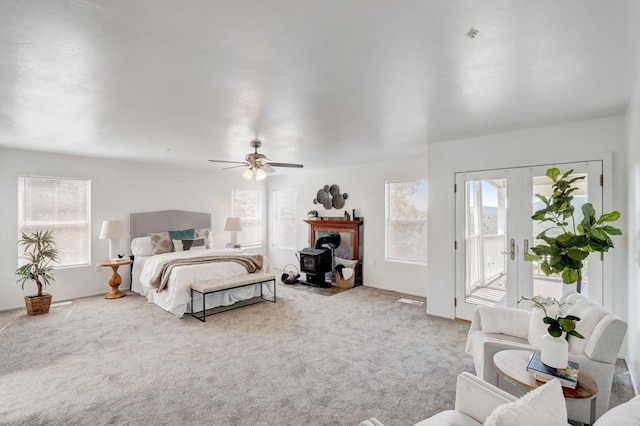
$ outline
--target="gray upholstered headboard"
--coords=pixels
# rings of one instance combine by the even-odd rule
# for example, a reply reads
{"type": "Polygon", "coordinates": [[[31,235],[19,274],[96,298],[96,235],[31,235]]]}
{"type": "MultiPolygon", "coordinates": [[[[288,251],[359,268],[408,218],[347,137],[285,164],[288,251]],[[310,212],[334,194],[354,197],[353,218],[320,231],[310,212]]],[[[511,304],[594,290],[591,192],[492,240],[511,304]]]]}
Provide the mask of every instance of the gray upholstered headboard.
{"type": "Polygon", "coordinates": [[[159,232],[192,228],[198,229],[211,227],[211,214],[176,210],[162,211],[130,214],[130,238],[143,237],[152,232],[159,232]]]}

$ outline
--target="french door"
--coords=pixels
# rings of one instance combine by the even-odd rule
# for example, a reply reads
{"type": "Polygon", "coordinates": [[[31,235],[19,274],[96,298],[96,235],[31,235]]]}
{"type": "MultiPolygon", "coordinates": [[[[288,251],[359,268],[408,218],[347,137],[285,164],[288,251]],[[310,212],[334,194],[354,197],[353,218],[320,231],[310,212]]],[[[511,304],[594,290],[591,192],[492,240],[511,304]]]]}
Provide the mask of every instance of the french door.
{"type": "MultiPolygon", "coordinates": [[[[538,243],[535,237],[549,226],[533,223],[531,215],[543,206],[535,194],[550,196],[552,183],[546,176],[547,168],[556,167],[563,172],[573,169],[573,177],[584,176],[583,180],[577,181],[578,190],[574,192],[575,220],[576,225],[582,220],[581,205],[590,201],[598,213],[602,211],[602,192],[601,179],[603,167],[602,160],[576,163],[570,163],[458,173],[455,174],[456,192],[455,201],[456,220],[456,318],[471,319],[473,310],[478,306],[496,306],[515,307],[522,296],[542,295],[560,298],[564,292],[575,289],[575,285],[567,286],[559,276],[546,276],[535,262],[528,262],[525,256],[530,247],[538,243]]],[[[583,273],[582,292],[602,304],[602,263],[599,256],[594,254],[587,259],[583,273]]]]}

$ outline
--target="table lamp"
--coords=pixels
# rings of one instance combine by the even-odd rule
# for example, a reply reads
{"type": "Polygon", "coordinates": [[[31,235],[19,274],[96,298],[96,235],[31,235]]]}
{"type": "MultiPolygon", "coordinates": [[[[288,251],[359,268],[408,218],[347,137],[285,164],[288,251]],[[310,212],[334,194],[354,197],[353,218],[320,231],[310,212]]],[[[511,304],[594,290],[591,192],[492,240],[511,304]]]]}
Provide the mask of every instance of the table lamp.
{"type": "Polygon", "coordinates": [[[109,239],[109,257],[110,261],[123,260],[118,258],[117,253],[113,253],[113,240],[120,239],[128,238],[127,225],[126,221],[118,220],[106,220],[103,221],[99,239],[109,239]]]}
{"type": "Polygon", "coordinates": [[[237,232],[242,231],[242,226],[240,217],[227,217],[226,220],[224,230],[231,232],[231,242],[226,247],[238,248],[241,246],[237,242],[237,232]]]}

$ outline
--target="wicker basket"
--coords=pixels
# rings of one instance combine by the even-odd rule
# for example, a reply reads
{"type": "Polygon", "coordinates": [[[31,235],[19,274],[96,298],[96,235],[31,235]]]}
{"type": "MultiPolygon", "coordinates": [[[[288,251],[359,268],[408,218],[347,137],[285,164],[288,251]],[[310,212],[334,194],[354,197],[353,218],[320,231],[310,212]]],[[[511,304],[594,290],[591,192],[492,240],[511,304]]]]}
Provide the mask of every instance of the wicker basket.
{"type": "Polygon", "coordinates": [[[351,288],[354,286],[355,274],[355,270],[354,272],[349,279],[345,279],[341,278],[340,274],[336,274],[335,276],[336,282],[336,287],[345,288],[351,288]]]}
{"type": "Polygon", "coordinates": [[[52,295],[48,294],[44,294],[44,295],[40,297],[36,296],[24,296],[25,303],[28,315],[36,315],[48,313],[51,303],[52,299],[52,295]]]}

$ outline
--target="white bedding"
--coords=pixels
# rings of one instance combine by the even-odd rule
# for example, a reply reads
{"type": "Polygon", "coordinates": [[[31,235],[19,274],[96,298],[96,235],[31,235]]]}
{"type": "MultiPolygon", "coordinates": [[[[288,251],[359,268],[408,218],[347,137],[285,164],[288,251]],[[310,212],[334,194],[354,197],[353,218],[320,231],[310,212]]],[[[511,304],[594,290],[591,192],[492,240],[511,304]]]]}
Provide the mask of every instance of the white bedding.
{"type": "MultiPolygon", "coordinates": [[[[165,290],[159,292],[149,284],[152,278],[162,266],[163,262],[169,259],[179,259],[216,254],[238,254],[238,250],[228,249],[207,249],[205,250],[175,252],[149,256],[140,256],[135,258],[133,272],[132,290],[137,292],[147,297],[148,301],[155,304],[179,317],[183,316],[185,312],[190,312],[190,287],[191,283],[210,281],[231,276],[248,274],[246,270],[241,264],[233,262],[218,262],[206,264],[186,265],[174,267],[165,290]]],[[[261,285],[257,285],[234,289],[214,294],[207,297],[206,309],[218,306],[225,306],[254,297],[261,296],[261,285]]],[[[262,272],[273,272],[269,261],[265,256],[262,272]]],[[[196,301],[195,306],[195,313],[202,309],[201,301],[196,301]]]]}

